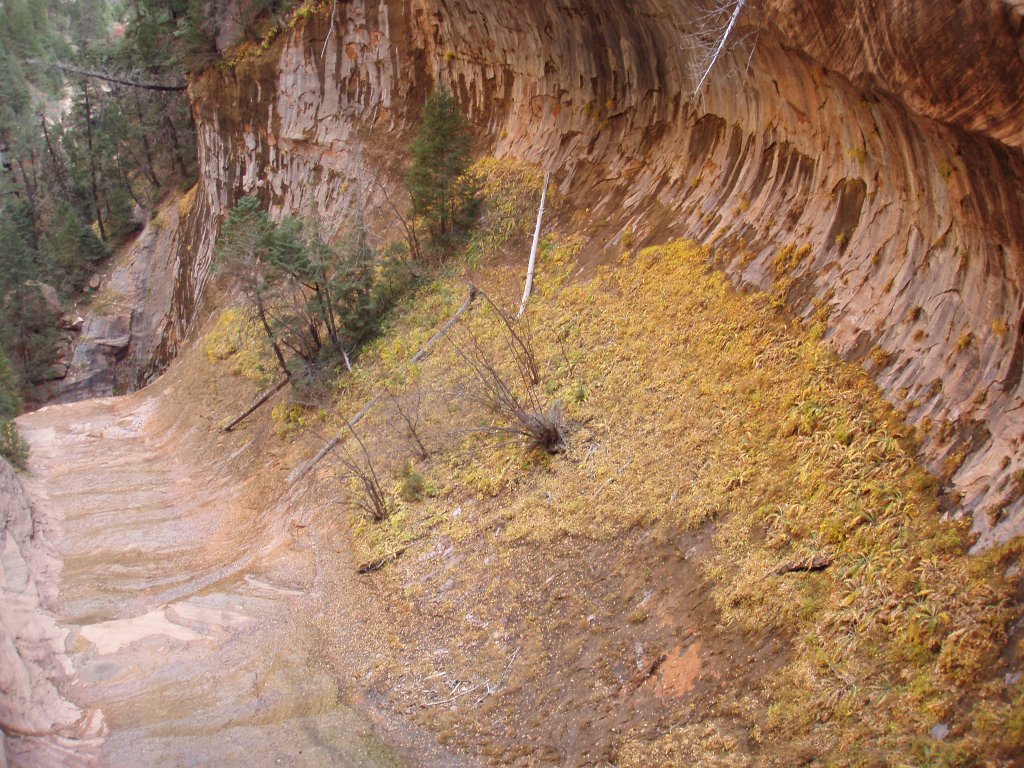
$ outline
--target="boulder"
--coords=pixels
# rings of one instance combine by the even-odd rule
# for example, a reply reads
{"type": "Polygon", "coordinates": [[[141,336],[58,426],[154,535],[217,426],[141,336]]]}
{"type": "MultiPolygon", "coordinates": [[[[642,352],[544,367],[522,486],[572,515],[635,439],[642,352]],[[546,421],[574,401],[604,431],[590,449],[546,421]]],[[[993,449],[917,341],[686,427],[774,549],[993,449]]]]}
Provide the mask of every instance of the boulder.
{"type": "Polygon", "coordinates": [[[29,281],[27,284],[35,287],[39,290],[47,306],[55,315],[60,316],[63,314],[63,306],[56,289],[49,285],[38,281],[29,281]]]}

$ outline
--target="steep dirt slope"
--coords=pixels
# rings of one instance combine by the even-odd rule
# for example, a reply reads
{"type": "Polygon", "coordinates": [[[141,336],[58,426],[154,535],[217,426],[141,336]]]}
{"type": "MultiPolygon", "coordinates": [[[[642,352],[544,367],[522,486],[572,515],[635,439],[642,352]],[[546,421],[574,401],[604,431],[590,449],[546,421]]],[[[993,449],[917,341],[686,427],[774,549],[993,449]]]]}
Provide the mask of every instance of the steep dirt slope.
{"type": "MultiPolygon", "coordinates": [[[[393,181],[421,101],[437,81],[449,83],[478,130],[481,148],[534,161],[553,171],[562,192],[589,215],[595,248],[629,231],[641,243],[681,234],[724,245],[722,265],[736,280],[765,288],[777,279],[793,280],[785,298],[796,313],[829,312],[829,339],[846,358],[864,361],[890,397],[920,429],[928,465],[951,481],[987,545],[1015,536],[1024,524],[1021,490],[1022,325],[1024,170],[1021,84],[1022,6],[1005,0],[974,0],[949,8],[900,0],[848,0],[842,4],[769,2],[741,24],[743,42],[731,48],[699,99],[693,99],[694,2],[585,3],[436,0],[338,3],[335,27],[329,34],[326,13],[306,16],[261,53],[206,73],[193,87],[203,173],[196,206],[207,230],[238,195],[257,191],[278,211],[314,214],[333,227],[357,198],[380,204],[376,180],[393,181]],[[776,259],[787,245],[807,246],[796,258],[776,259]]],[[[201,288],[210,251],[192,250],[189,290],[201,288]]]]}

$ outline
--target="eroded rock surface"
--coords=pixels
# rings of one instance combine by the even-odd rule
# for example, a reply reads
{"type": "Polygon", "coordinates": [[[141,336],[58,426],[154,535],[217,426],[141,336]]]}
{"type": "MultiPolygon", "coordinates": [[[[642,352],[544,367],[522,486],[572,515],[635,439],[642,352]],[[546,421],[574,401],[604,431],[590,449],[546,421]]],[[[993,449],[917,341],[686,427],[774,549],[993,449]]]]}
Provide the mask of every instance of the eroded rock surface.
{"type": "MultiPolygon", "coordinates": [[[[193,87],[202,173],[196,206],[211,224],[243,193],[261,193],[276,212],[315,215],[335,227],[356,199],[380,207],[377,179],[393,184],[422,101],[436,82],[448,83],[478,130],[480,150],[525,158],[551,169],[566,198],[589,211],[593,247],[615,246],[622,232],[632,230],[642,244],[685,235],[718,245],[721,264],[737,281],[768,289],[781,277],[794,281],[784,298],[800,316],[828,310],[828,337],[844,357],[862,360],[920,433],[925,461],[952,484],[987,546],[1024,531],[1022,492],[1024,271],[1024,103],[1021,98],[1022,6],[1018,0],[975,0],[947,8],[904,0],[846,0],[839,4],[770,0],[740,23],[739,43],[729,48],[699,99],[693,99],[697,3],[663,0],[520,3],[509,0],[354,0],[339,4],[333,33],[324,19],[309,18],[281,37],[268,54],[205,74],[193,87]],[[776,259],[788,245],[811,247],[797,260],[776,259]]],[[[202,288],[211,251],[193,250],[190,290],[202,288]]]]}
{"type": "Polygon", "coordinates": [[[55,541],[59,534],[51,517],[34,511],[17,475],[7,462],[0,459],[0,634],[0,764],[14,766],[75,766],[91,764],[104,727],[101,715],[79,708],[63,694],[71,667],[64,649],[67,632],[47,608],[56,593],[59,565],[55,541]]]}
{"type": "Polygon", "coordinates": [[[250,474],[253,460],[268,455],[252,440],[233,451],[209,449],[215,438],[195,397],[175,390],[181,379],[171,371],[156,386],[134,395],[47,407],[19,418],[18,426],[32,448],[25,497],[9,467],[0,465],[0,502],[4,503],[3,601],[0,605],[0,722],[7,736],[8,759],[15,766],[103,765],[118,766],[247,765],[252,767],[346,765],[388,768],[407,764],[365,711],[347,698],[332,670],[319,662],[322,627],[312,554],[292,516],[308,512],[308,503],[293,494],[270,498],[260,481],[274,473],[250,474]],[[38,584],[45,586],[46,613],[38,584]]]}
{"type": "Polygon", "coordinates": [[[156,212],[136,238],[117,256],[111,274],[103,281],[95,274],[90,287],[99,291],[81,325],[76,329],[77,321],[70,322],[71,330],[81,330],[71,343],[72,353],[53,381],[41,388],[37,395],[39,400],[54,403],[69,403],[95,397],[105,397],[138,389],[151,381],[167,367],[196,316],[195,297],[191,261],[196,241],[209,251],[210,243],[201,232],[216,232],[217,219],[192,216],[193,190],[171,201],[156,212]]]}

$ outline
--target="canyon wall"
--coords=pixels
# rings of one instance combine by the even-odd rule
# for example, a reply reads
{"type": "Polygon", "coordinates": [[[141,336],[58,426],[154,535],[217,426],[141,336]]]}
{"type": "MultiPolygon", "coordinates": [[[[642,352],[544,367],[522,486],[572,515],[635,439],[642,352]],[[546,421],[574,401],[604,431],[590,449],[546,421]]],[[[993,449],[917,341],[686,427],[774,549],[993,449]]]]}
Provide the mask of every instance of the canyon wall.
{"type": "Polygon", "coordinates": [[[1024,532],[1024,383],[1024,214],[1024,4],[1019,0],[972,0],[946,4],[905,0],[767,1],[750,7],[699,97],[695,97],[697,44],[708,36],[696,21],[707,4],[677,0],[537,0],[353,0],[337,3],[333,27],[324,13],[297,20],[261,53],[205,72],[191,86],[199,137],[201,180],[183,231],[177,294],[182,298],[151,374],[174,352],[207,274],[215,223],[240,194],[260,194],[275,212],[317,216],[331,232],[355,202],[381,212],[381,186],[394,188],[423,101],[436,82],[448,83],[475,129],[480,152],[516,156],[544,166],[583,218],[592,253],[619,251],[626,230],[642,245],[687,236],[716,245],[717,263],[741,285],[778,290],[797,316],[828,313],[827,336],[840,354],[863,363],[921,436],[923,457],[973,517],[982,548],[1024,532]]]}
{"type": "Polygon", "coordinates": [[[93,764],[94,751],[103,733],[102,715],[85,713],[65,697],[64,685],[70,666],[65,650],[66,632],[47,609],[56,594],[59,566],[56,540],[59,534],[52,520],[33,509],[12,466],[0,458],[0,766],[81,766],[93,764]]]}

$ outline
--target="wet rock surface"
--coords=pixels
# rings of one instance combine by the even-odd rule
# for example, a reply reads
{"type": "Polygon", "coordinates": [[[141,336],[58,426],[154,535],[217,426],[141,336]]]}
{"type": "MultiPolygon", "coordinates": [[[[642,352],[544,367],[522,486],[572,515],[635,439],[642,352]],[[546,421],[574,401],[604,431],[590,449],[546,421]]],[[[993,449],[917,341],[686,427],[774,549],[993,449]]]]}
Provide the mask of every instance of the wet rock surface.
{"type": "Polygon", "coordinates": [[[65,650],[66,631],[47,608],[55,595],[59,561],[55,542],[59,534],[51,517],[34,510],[13,468],[5,461],[0,461],[0,637],[0,764],[16,766],[87,765],[94,756],[102,730],[102,720],[72,703],[63,692],[70,666],[65,650]]]}
{"type": "Polygon", "coordinates": [[[116,256],[114,268],[105,279],[95,274],[89,284],[96,293],[84,317],[65,318],[64,327],[69,331],[65,343],[70,352],[55,371],[54,381],[40,389],[37,399],[51,403],[67,403],[132,391],[143,386],[164,370],[186,329],[194,319],[194,305],[179,290],[183,271],[188,269],[188,249],[180,240],[188,235],[187,222],[181,217],[184,210],[186,218],[192,196],[187,193],[157,210],[137,237],[116,256]]]}
{"type": "MultiPolygon", "coordinates": [[[[199,354],[181,362],[202,367],[199,373],[169,373],[154,386],[133,395],[49,406],[18,418],[18,426],[32,450],[21,494],[4,542],[4,610],[26,616],[31,633],[5,621],[16,637],[11,670],[28,670],[0,679],[11,710],[0,707],[12,765],[180,766],[184,765],[317,766],[462,765],[424,747],[422,761],[408,759],[410,735],[366,706],[323,658],[322,590],[325,579],[335,589],[339,578],[357,579],[354,572],[320,574],[308,542],[292,520],[308,513],[309,500],[282,492],[272,468],[253,475],[253,460],[268,458],[259,441],[244,439],[229,450],[209,420],[209,407],[195,391],[210,392],[209,373],[199,354]],[[28,562],[45,591],[45,604],[22,586],[25,556],[9,556],[13,546],[47,548],[28,562]],[[21,742],[13,728],[38,730],[52,721],[60,740],[21,742]]],[[[18,482],[13,472],[0,467],[0,502],[18,482]]]]}

